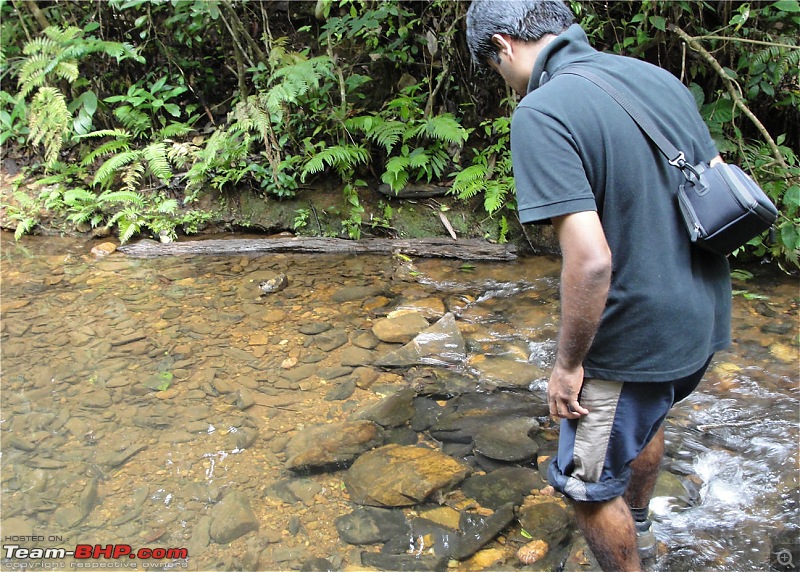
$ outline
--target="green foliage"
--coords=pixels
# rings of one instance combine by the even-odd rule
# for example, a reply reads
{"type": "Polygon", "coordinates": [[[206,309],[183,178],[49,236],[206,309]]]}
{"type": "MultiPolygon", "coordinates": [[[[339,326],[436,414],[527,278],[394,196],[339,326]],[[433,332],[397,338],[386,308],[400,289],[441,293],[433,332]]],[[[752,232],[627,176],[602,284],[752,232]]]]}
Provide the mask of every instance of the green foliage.
{"type": "MultiPolygon", "coordinates": [[[[485,121],[481,126],[486,139],[494,142],[481,149],[473,149],[474,156],[472,164],[459,172],[454,173],[453,185],[450,192],[462,200],[468,200],[483,192],[483,207],[491,217],[503,209],[515,210],[515,202],[510,199],[515,189],[510,151],[510,117],[501,117],[494,120],[485,121]]],[[[505,215],[500,215],[498,223],[498,239],[501,243],[507,240],[508,224],[505,215]]]]}
{"type": "Polygon", "coordinates": [[[22,52],[27,57],[22,61],[17,70],[19,97],[24,99],[35,90],[27,115],[30,132],[28,138],[34,148],[43,142],[45,149],[45,162],[52,167],[57,160],[65,139],[75,131],[79,134],[88,132],[96,105],[96,96],[90,92],[81,93],[70,105],[59,84],[75,84],[80,76],[79,65],[84,58],[94,53],[101,53],[114,58],[119,62],[129,58],[140,62],[144,61],[129,43],[105,41],[92,36],[85,36],[84,31],[74,26],[63,28],[51,26],[44,30],[43,35],[26,43],[22,52]],[[72,113],[78,109],[78,116],[73,123],[72,113]]]}
{"type": "Polygon", "coordinates": [[[27,125],[27,107],[23,98],[18,95],[16,97],[5,91],[0,90],[0,146],[4,145],[8,142],[13,142],[17,144],[22,144],[29,133],[27,125]]]}

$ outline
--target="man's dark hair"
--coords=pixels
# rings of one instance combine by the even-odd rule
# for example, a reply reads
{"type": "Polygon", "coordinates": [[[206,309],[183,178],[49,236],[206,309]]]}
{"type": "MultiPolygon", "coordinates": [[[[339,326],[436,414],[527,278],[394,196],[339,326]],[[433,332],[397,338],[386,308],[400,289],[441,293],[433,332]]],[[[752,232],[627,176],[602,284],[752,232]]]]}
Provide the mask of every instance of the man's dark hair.
{"type": "Polygon", "coordinates": [[[522,41],[533,42],[548,34],[560,34],[575,22],[574,14],[562,0],[473,0],[467,13],[467,42],[473,61],[481,68],[489,61],[499,62],[498,49],[491,41],[492,35],[500,33],[522,41]]]}

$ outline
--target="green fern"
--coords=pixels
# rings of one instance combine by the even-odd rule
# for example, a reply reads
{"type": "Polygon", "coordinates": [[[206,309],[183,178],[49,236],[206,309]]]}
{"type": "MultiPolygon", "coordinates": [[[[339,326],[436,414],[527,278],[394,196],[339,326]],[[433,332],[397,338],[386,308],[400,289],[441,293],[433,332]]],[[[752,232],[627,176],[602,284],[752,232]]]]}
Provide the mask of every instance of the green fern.
{"type": "Polygon", "coordinates": [[[419,126],[414,131],[414,135],[419,135],[424,134],[433,139],[447,142],[451,144],[460,145],[466,142],[469,135],[469,131],[461,126],[459,122],[450,114],[444,114],[431,117],[420,122],[419,126]]]}
{"type": "Polygon", "coordinates": [[[134,206],[140,209],[144,208],[147,202],[145,198],[140,194],[136,192],[127,190],[121,190],[119,191],[107,191],[101,194],[97,199],[99,204],[103,206],[110,203],[115,204],[129,205],[134,206]]]}
{"type": "Polygon", "coordinates": [[[461,200],[469,200],[475,196],[483,190],[490,175],[489,169],[483,164],[474,164],[456,173],[450,192],[454,194],[461,200]]]}
{"type": "Polygon", "coordinates": [[[113,178],[118,172],[123,167],[138,160],[140,155],[140,151],[134,150],[127,150],[114,155],[105,161],[97,171],[91,185],[107,187],[112,182],[113,178]]]}
{"type": "Polygon", "coordinates": [[[369,160],[369,153],[363,146],[357,145],[339,145],[326,148],[312,156],[305,164],[301,170],[301,181],[305,181],[307,174],[315,174],[323,171],[326,165],[333,168],[341,174],[351,171],[359,164],[367,164],[369,160]]]}
{"type": "Polygon", "coordinates": [[[28,138],[33,147],[43,143],[45,148],[45,162],[50,166],[57,160],[65,137],[70,133],[71,116],[64,96],[58,89],[50,87],[41,87],[33,99],[28,112],[30,130],[28,138]]]}
{"type": "Polygon", "coordinates": [[[142,158],[147,162],[147,166],[150,172],[157,178],[163,182],[169,181],[172,177],[172,173],[167,156],[167,151],[165,145],[160,143],[153,143],[142,149],[141,154],[142,158]]]}

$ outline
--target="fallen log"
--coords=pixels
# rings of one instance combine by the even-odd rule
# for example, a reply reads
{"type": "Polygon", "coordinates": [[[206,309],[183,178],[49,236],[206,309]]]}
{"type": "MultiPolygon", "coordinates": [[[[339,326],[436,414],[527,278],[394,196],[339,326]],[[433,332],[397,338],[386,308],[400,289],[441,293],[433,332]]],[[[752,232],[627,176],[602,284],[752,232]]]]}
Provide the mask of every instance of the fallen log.
{"type": "Polygon", "coordinates": [[[117,250],[129,256],[139,258],[150,258],[163,256],[223,255],[270,252],[324,253],[341,254],[360,254],[373,253],[382,254],[401,253],[409,256],[459,259],[467,260],[508,261],[516,259],[516,250],[513,244],[493,244],[481,239],[462,239],[454,240],[446,238],[402,239],[376,238],[357,240],[311,237],[293,237],[288,238],[240,239],[218,239],[176,242],[163,244],[150,240],[145,240],[120,246],[117,250]]]}

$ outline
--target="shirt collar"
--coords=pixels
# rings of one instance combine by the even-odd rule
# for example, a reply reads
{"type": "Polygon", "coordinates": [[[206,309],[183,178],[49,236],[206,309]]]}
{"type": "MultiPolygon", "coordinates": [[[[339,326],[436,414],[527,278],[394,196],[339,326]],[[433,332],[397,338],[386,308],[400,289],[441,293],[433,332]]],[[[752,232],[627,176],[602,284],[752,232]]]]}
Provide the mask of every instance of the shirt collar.
{"type": "Polygon", "coordinates": [[[556,71],[564,65],[598,52],[591,47],[584,31],[578,24],[573,24],[565,31],[552,40],[539,54],[535,61],[528,87],[528,93],[545,84],[556,71]]]}

